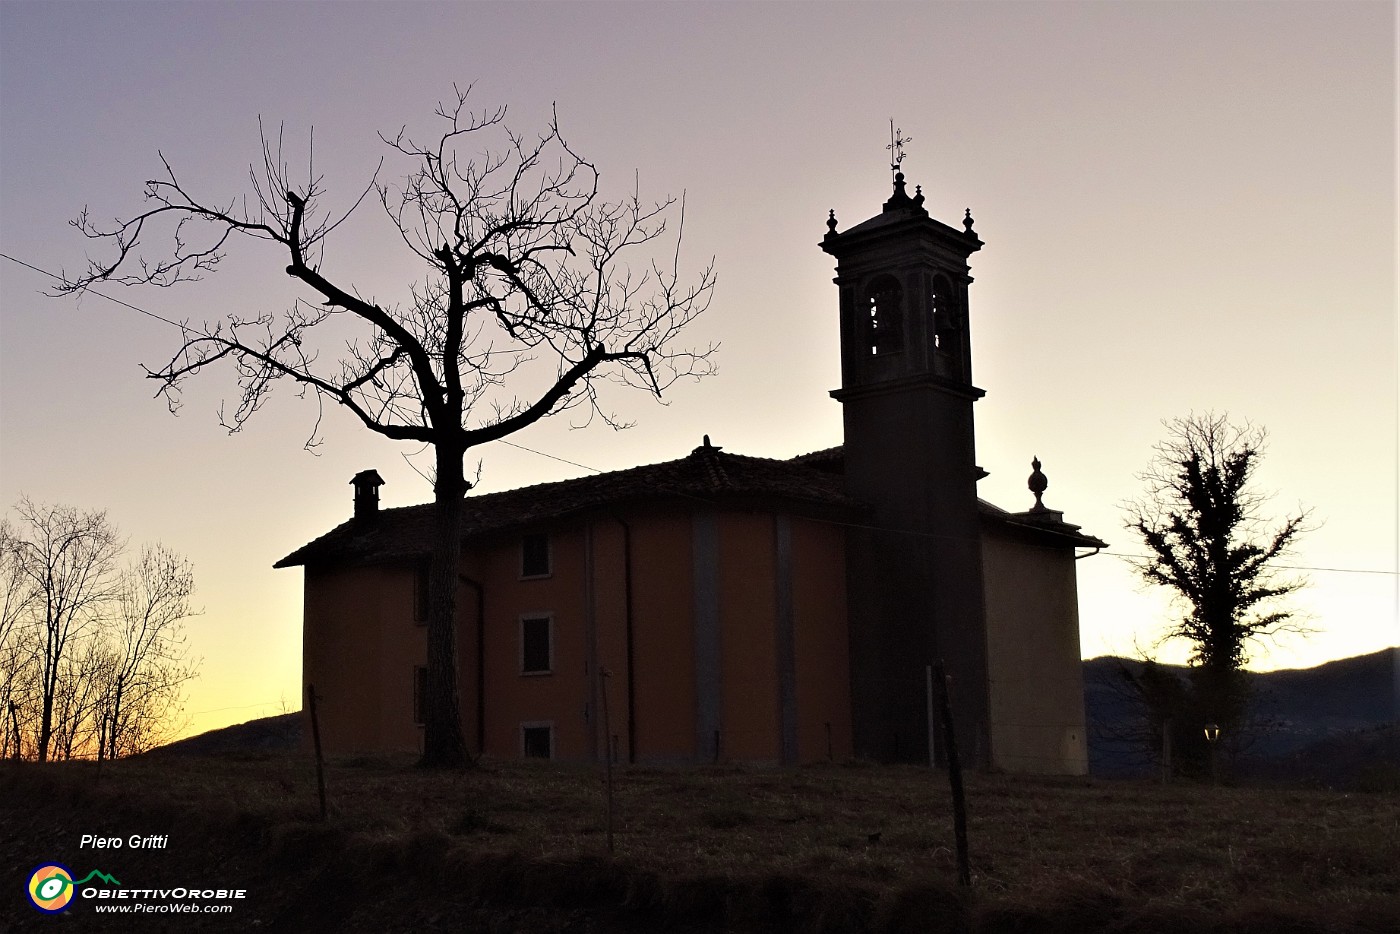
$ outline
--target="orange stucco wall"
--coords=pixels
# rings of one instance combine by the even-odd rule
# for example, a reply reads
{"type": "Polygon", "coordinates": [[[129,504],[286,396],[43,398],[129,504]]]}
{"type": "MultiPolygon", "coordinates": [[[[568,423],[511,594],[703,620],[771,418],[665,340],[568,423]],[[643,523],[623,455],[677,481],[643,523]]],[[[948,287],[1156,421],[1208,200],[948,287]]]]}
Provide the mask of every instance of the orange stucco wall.
{"type": "Polygon", "coordinates": [[[688,761],[695,755],[694,740],[695,679],[693,670],[691,529],[689,513],[679,512],[629,517],[632,534],[635,679],[637,719],[637,754],[641,759],[657,761],[688,761]]]}
{"type": "Polygon", "coordinates": [[[590,756],[602,756],[610,747],[621,762],[628,760],[627,698],[626,591],[624,545],[624,529],[620,523],[606,520],[590,524],[587,533],[591,538],[592,571],[589,604],[592,609],[593,644],[596,664],[610,675],[602,682],[595,682],[594,696],[591,702],[593,711],[590,756]],[[603,730],[603,691],[607,699],[608,731],[603,730]]]}
{"type": "Polygon", "coordinates": [[[832,524],[793,520],[794,567],[802,585],[794,589],[796,674],[798,711],[798,759],[803,762],[823,760],[829,756],[839,762],[852,756],[851,711],[844,530],[832,524]]]}
{"type": "Polygon", "coordinates": [[[582,537],[577,530],[566,530],[550,536],[551,572],[546,578],[521,578],[518,540],[507,541],[481,552],[479,579],[485,584],[486,634],[485,638],[486,754],[506,757],[521,755],[521,723],[550,723],[554,730],[555,755],[560,758],[581,758],[590,742],[581,709],[587,695],[582,605],[583,586],[582,537]],[[528,616],[551,617],[551,669],[549,674],[521,674],[521,618],[528,616]]]}
{"type": "MultiPolygon", "coordinates": [[[[458,669],[464,733],[477,746],[477,667],[484,671],[484,753],[508,759],[522,755],[521,724],[549,724],[556,759],[593,760],[611,746],[622,761],[687,762],[711,759],[714,744],[697,739],[696,561],[712,560],[719,675],[706,689],[718,712],[724,760],[777,762],[782,750],[781,660],[777,613],[777,521],[772,513],[731,511],[706,514],[714,539],[710,558],[697,557],[694,514],[686,509],[655,509],[550,527],[551,574],[527,580],[520,575],[520,535],[473,545],[464,552],[458,600],[458,669]],[[550,673],[521,672],[521,617],[536,615],[552,618],[550,673]],[[633,671],[627,670],[628,541],[630,548],[633,671]],[[611,672],[606,682],[609,728],[605,733],[598,667],[611,672]],[[478,667],[478,584],[482,589],[484,657],[478,667]],[[637,723],[627,721],[629,676],[637,723]]],[[[415,568],[408,565],[306,570],[304,666],[306,680],[317,685],[323,746],[330,755],[372,750],[420,750],[422,729],[413,722],[413,670],[426,659],[426,629],[413,621],[415,568]]],[[[797,759],[806,761],[850,755],[850,735],[843,535],[836,526],[795,519],[791,521],[791,671],[795,672],[797,759]]]]}
{"type": "Polygon", "coordinates": [[[722,757],[741,761],[778,759],[778,702],[775,624],[775,554],[773,540],[773,517],[768,514],[729,514],[718,516],[721,685],[722,757]]]}
{"type": "Polygon", "coordinates": [[[420,732],[413,722],[413,667],[424,664],[426,653],[425,629],[413,621],[413,572],[410,568],[383,566],[351,569],[310,569],[306,572],[303,645],[305,682],[315,687],[322,748],[339,753],[374,750],[415,751],[420,748],[420,732]],[[364,685],[378,685],[385,689],[365,690],[364,685]]]}

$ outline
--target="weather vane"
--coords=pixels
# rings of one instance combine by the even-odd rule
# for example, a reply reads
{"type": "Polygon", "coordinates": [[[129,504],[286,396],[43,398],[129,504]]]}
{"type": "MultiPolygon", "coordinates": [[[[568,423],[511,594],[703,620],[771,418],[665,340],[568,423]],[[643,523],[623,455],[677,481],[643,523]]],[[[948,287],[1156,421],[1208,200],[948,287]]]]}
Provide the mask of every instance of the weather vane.
{"type": "Polygon", "coordinates": [[[912,138],[902,137],[902,129],[897,129],[892,118],[890,120],[891,142],[886,148],[891,151],[892,156],[891,171],[897,174],[900,170],[900,165],[905,157],[902,144],[912,142],[912,138]]]}

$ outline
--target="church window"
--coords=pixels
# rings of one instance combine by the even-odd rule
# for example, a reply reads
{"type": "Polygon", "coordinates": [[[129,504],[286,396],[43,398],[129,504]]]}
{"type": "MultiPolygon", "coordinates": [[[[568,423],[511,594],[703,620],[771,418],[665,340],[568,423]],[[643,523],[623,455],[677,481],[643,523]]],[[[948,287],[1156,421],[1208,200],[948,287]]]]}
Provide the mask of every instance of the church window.
{"type": "Polygon", "coordinates": [[[522,752],[524,757],[549,759],[553,757],[553,735],[552,722],[540,722],[530,723],[521,723],[521,730],[522,752]]]}
{"type": "Polygon", "coordinates": [[[521,657],[521,674],[548,674],[552,672],[552,618],[547,615],[521,617],[520,623],[521,657]]]}
{"type": "Polygon", "coordinates": [[[523,536],[522,543],[521,578],[546,577],[551,574],[551,554],[548,534],[539,533],[523,536]]]}
{"type": "Polygon", "coordinates": [[[892,276],[884,275],[873,280],[867,289],[867,345],[872,356],[904,350],[904,321],[902,291],[897,281],[892,276]]]}

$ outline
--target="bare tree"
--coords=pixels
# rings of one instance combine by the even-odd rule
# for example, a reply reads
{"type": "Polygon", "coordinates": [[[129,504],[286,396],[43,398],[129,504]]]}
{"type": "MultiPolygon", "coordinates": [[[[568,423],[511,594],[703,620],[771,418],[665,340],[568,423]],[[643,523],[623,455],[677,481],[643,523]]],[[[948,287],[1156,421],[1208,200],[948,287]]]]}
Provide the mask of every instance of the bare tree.
{"type": "MultiPolygon", "coordinates": [[[[1166,637],[1185,639],[1192,645],[1193,692],[1181,693],[1161,684],[1152,685],[1153,698],[1175,697],[1189,719],[1214,722],[1230,732],[1244,718],[1246,693],[1243,671],[1250,644],[1286,632],[1308,631],[1282,601],[1304,585],[1301,579],[1280,574],[1277,563],[1307,529],[1308,512],[1303,509],[1274,525],[1264,514],[1268,498],[1251,485],[1265,448],[1266,431],[1249,424],[1233,425],[1226,416],[1210,413],[1167,421],[1168,438],[1159,445],[1148,470],[1139,477],[1148,485],[1145,497],[1127,505],[1128,527],[1139,535],[1150,553],[1133,564],[1146,581],[1169,588],[1180,605],[1180,614],[1171,624],[1166,637]]],[[[1197,722],[1190,735],[1200,733],[1197,722]]]]}
{"type": "Polygon", "coordinates": [[[23,573],[23,586],[33,587],[33,597],[27,604],[30,621],[27,634],[34,639],[38,666],[39,717],[35,741],[36,757],[41,761],[48,759],[55,726],[56,703],[67,700],[62,676],[71,662],[70,649],[98,622],[102,606],[117,593],[118,559],[125,544],[103,511],[80,511],[71,507],[42,505],[23,498],[16,507],[24,526],[11,534],[23,573]]]}
{"type": "Polygon", "coordinates": [[[178,705],[183,685],[194,676],[195,668],[186,651],[182,622],[199,612],[193,607],[194,577],[191,562],[162,545],[144,546],[138,559],[123,575],[117,614],[108,639],[111,656],[102,682],[103,692],[98,707],[99,755],[113,758],[146,750],[172,723],[171,715],[178,705]]]}
{"type": "Polygon", "coordinates": [[[37,589],[24,564],[26,552],[9,520],[4,518],[0,523],[0,594],[0,758],[21,757],[21,738],[17,729],[19,704],[23,703],[26,672],[30,671],[36,658],[33,641],[22,637],[27,634],[22,624],[28,620],[37,595],[37,589]]]}
{"type": "Polygon", "coordinates": [[[707,307],[714,285],[712,265],[684,282],[678,265],[685,204],[680,207],[673,247],[657,258],[674,200],[644,203],[637,192],[614,202],[601,197],[596,167],[573,151],[552,119],[544,133],[530,139],[507,128],[504,108],[475,113],[467,108],[469,88],[436,109],[443,130],[422,144],[402,130],[381,140],[411,167],[399,186],[379,182],[379,170],[346,212],[333,216],[322,207],[323,188],[309,154],[305,179],[295,184],[280,141],[263,136],[262,165],[251,169],[251,197],[219,204],[189,192],[162,155],[164,176],[145,185],[149,209],[109,228],[94,223],[85,211],[74,223],[86,236],[109,243],[116,255],[65,281],[60,292],[75,293],[104,282],[169,286],[213,270],[231,242],[241,237],[273,242],[303,295],[286,312],[234,315],[223,323],[183,324],[183,342],[170,362],[147,372],[173,407],[184,380],[225,359],[235,368],[241,393],[231,412],[221,412],[222,423],[235,432],[261,407],[276,381],[286,380],[349,411],[365,428],[388,438],[433,447],[434,533],[429,587],[428,668],[423,765],[456,767],[472,761],[460,726],[454,622],[463,498],[470,488],[464,469],[468,450],[515,433],[546,416],[574,409],[622,428],[599,396],[608,381],[659,395],[676,380],[710,373],[712,348],[678,349],[678,334],[707,307]],[[340,274],[326,273],[328,237],[373,191],[403,244],[426,267],[427,278],[409,288],[406,304],[391,306],[362,295],[340,274]],[[359,330],[333,362],[322,362],[317,335],[338,318],[359,330]],[[165,221],[169,226],[169,249],[150,259],[137,251],[143,235],[165,221]]]}
{"type": "Polygon", "coordinates": [[[53,725],[48,754],[49,759],[65,760],[91,753],[98,748],[99,713],[105,685],[110,678],[113,657],[99,631],[90,631],[74,642],[63,657],[53,694],[53,725]]]}
{"type": "Polygon", "coordinates": [[[0,522],[0,604],[7,614],[0,644],[0,693],[4,754],[46,760],[88,755],[115,756],[141,751],[169,730],[184,684],[194,676],[195,666],[186,653],[182,623],[192,615],[193,569],[187,560],[161,545],[144,547],[136,561],[120,566],[125,540],[103,512],[35,504],[23,498],[17,508],[21,522],[0,522]]]}
{"type": "Polygon", "coordinates": [[[37,591],[24,566],[25,549],[8,519],[0,520],[0,587],[4,587],[0,599],[0,649],[9,644],[11,634],[21,619],[25,616],[36,597],[37,591]]]}

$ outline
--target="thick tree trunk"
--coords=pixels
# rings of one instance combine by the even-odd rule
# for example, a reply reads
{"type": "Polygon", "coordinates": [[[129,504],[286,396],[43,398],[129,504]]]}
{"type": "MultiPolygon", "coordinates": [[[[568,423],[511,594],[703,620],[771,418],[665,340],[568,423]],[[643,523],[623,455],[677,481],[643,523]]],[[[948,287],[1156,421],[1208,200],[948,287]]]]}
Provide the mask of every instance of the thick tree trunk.
{"type": "Polygon", "coordinates": [[[467,487],[463,470],[465,450],[439,442],[437,446],[434,516],[434,539],[429,581],[428,643],[424,749],[420,766],[441,768],[460,768],[473,764],[474,760],[466,745],[461,726],[461,712],[457,679],[457,659],[455,613],[457,581],[461,550],[461,519],[467,487]]]}
{"type": "Polygon", "coordinates": [[[45,674],[43,682],[43,692],[40,725],[37,741],[37,760],[42,763],[47,761],[54,730],[53,725],[54,702],[56,691],[56,677],[52,678],[45,674]]]}
{"type": "Polygon", "coordinates": [[[111,716],[110,728],[107,738],[110,745],[110,758],[114,760],[117,756],[117,729],[120,722],[120,713],[123,701],[125,675],[118,675],[115,696],[111,716]]]}

